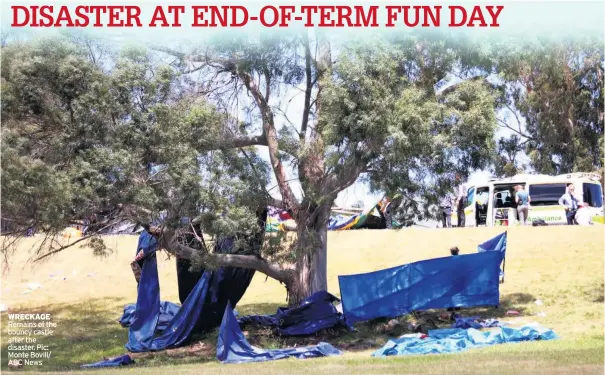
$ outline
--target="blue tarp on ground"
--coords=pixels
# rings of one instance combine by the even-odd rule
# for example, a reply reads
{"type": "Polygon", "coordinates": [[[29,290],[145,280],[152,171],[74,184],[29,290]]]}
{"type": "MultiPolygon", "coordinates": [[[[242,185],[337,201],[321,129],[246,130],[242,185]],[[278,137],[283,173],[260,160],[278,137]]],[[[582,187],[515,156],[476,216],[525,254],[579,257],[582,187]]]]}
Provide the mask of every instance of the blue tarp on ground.
{"type": "Polygon", "coordinates": [[[461,317],[456,315],[454,318],[456,322],[452,326],[452,328],[456,328],[465,329],[472,328],[476,329],[497,327],[506,325],[502,323],[495,319],[491,319],[483,320],[479,316],[465,317],[461,317]]]}
{"type": "MultiPolygon", "coordinates": [[[[160,310],[158,320],[156,327],[156,332],[160,332],[164,331],[174,317],[179,312],[180,306],[174,303],[167,301],[162,301],[160,304],[160,310]]],[[[124,311],[122,316],[119,321],[123,327],[129,327],[134,319],[136,308],[136,304],[129,304],[124,307],[124,311]]]]}
{"type": "Polygon", "coordinates": [[[302,302],[299,306],[292,308],[279,307],[275,315],[261,315],[245,316],[237,320],[240,325],[251,324],[275,328],[280,335],[285,336],[296,336],[309,335],[317,332],[323,329],[343,327],[349,329],[353,328],[346,324],[343,315],[338,312],[333,304],[338,298],[325,291],[321,291],[314,294],[302,302]]]}
{"type": "Polygon", "coordinates": [[[478,348],[491,345],[525,341],[544,340],[550,340],[558,338],[552,330],[544,328],[538,325],[528,325],[518,329],[506,327],[497,328],[487,331],[481,331],[472,328],[468,329],[446,329],[432,330],[428,332],[428,337],[423,339],[407,337],[391,340],[382,348],[373,353],[372,356],[379,357],[398,355],[429,354],[436,354],[453,353],[462,351],[473,348],[478,348]]]}
{"type": "Polygon", "coordinates": [[[231,308],[230,304],[227,305],[220,328],[217,346],[217,359],[223,363],[238,363],[259,362],[283,359],[291,357],[302,359],[338,355],[343,353],[331,345],[323,342],[315,346],[269,350],[265,350],[252,346],[246,339],[240,328],[231,308]]]}
{"type": "Polygon", "coordinates": [[[85,364],[80,367],[87,368],[97,368],[112,367],[116,367],[128,365],[135,363],[129,355],[126,354],[115,358],[102,361],[91,364],[85,364]]]}
{"type": "Polygon", "coordinates": [[[504,255],[503,252],[492,251],[480,253],[448,257],[427,260],[364,274],[339,276],[339,280],[343,309],[346,320],[350,323],[384,317],[386,318],[395,317],[415,311],[437,308],[484,306],[495,306],[499,304],[499,267],[504,255]]]}

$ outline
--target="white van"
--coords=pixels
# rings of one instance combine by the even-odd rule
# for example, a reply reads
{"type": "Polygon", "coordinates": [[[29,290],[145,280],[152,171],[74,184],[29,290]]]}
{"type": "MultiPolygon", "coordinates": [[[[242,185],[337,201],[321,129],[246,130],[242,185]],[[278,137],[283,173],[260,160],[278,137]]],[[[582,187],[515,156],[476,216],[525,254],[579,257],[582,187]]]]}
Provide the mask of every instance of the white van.
{"type": "MultiPolygon", "coordinates": [[[[540,219],[550,225],[567,224],[564,206],[559,205],[558,200],[566,191],[567,183],[573,183],[582,202],[588,203],[591,214],[593,224],[604,224],[605,220],[603,208],[603,193],[599,176],[591,173],[572,173],[557,176],[537,175],[519,175],[505,179],[493,180],[483,184],[477,184],[468,188],[467,203],[465,210],[465,222],[467,227],[484,225],[489,226],[509,226],[518,224],[514,189],[514,185],[523,185],[531,198],[528,217],[529,222],[540,219]]],[[[457,216],[455,211],[452,217],[452,224],[457,226],[457,216]]]]}

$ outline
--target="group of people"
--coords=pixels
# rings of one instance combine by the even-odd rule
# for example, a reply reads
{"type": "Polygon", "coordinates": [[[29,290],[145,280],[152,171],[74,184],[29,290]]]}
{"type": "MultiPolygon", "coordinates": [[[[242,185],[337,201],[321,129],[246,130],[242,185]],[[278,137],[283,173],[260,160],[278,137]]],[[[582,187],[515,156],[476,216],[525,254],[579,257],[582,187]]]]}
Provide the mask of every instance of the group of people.
{"type": "Polygon", "coordinates": [[[440,203],[441,216],[443,228],[451,228],[451,222],[452,208],[455,207],[457,212],[458,223],[458,227],[465,227],[465,214],[464,209],[467,203],[467,197],[468,189],[466,184],[462,182],[460,176],[456,176],[456,181],[458,184],[456,197],[452,193],[447,193],[441,198],[440,203]]]}
{"type": "MultiPolygon", "coordinates": [[[[452,207],[456,207],[458,222],[458,227],[465,227],[465,214],[464,210],[467,205],[467,185],[457,177],[456,180],[458,184],[456,197],[450,193],[444,195],[439,202],[443,229],[452,227],[451,221],[452,207]]],[[[590,225],[591,218],[587,203],[583,203],[575,192],[575,187],[572,182],[567,185],[566,193],[561,196],[558,203],[565,208],[566,217],[568,225],[590,225]]],[[[529,206],[531,202],[531,198],[524,185],[519,185],[514,186],[514,200],[516,204],[518,218],[521,225],[526,225],[528,220],[529,206]]]]}

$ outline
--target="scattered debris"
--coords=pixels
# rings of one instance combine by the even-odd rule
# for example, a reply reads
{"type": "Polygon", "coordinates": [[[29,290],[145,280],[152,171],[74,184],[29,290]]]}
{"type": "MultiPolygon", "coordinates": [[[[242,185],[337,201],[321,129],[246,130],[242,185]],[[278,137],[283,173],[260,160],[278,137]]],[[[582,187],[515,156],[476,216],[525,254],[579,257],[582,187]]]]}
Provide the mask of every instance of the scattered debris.
{"type": "Polygon", "coordinates": [[[535,304],[539,306],[542,306],[543,304],[543,302],[542,301],[538,299],[538,300],[535,301],[535,304]]]}
{"type": "Polygon", "coordinates": [[[96,275],[96,273],[89,273],[88,272],[87,277],[95,277],[96,275]]]}
{"type": "Polygon", "coordinates": [[[521,314],[518,311],[514,310],[508,310],[505,315],[508,316],[518,316],[521,314]]]}
{"type": "Polygon", "coordinates": [[[546,313],[542,312],[540,312],[536,314],[536,316],[543,317],[547,316],[546,315],[546,313]]]}
{"type": "Polygon", "coordinates": [[[34,290],[38,289],[42,287],[42,285],[38,283],[31,283],[27,284],[27,287],[31,290],[33,291],[34,290]]]}
{"type": "Polygon", "coordinates": [[[31,290],[27,290],[21,293],[23,295],[29,294],[31,291],[31,290]]]}

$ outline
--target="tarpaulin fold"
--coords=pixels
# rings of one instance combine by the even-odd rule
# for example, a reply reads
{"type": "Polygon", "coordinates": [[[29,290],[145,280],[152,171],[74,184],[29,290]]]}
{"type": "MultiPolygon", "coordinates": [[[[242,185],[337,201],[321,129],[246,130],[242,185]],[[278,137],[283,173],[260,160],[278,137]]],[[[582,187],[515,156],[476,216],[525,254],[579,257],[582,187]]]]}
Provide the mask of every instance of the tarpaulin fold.
{"type": "Polygon", "coordinates": [[[507,325],[502,323],[495,319],[491,319],[483,320],[479,316],[465,317],[456,316],[454,316],[455,322],[453,323],[452,328],[456,328],[465,329],[472,328],[476,329],[497,327],[507,325]]]}
{"type": "Polygon", "coordinates": [[[309,335],[317,332],[323,329],[343,327],[350,330],[353,330],[345,321],[343,315],[338,312],[332,302],[340,300],[326,291],[320,291],[305,299],[299,306],[292,308],[279,307],[275,315],[257,315],[245,316],[238,319],[239,325],[252,324],[275,328],[280,336],[296,336],[309,335]]]}
{"type": "Polygon", "coordinates": [[[438,308],[482,306],[495,306],[499,304],[499,267],[505,253],[497,251],[479,253],[427,260],[363,274],[339,276],[339,280],[343,309],[346,320],[350,323],[378,318],[388,318],[395,317],[415,311],[438,308]]]}
{"type": "Polygon", "coordinates": [[[106,360],[105,360],[91,364],[85,364],[80,367],[84,368],[93,368],[114,367],[118,367],[133,364],[136,362],[128,355],[126,354],[121,356],[106,360]]]}
{"type": "Polygon", "coordinates": [[[234,315],[230,304],[228,304],[220,327],[217,346],[217,359],[223,363],[238,363],[259,362],[283,359],[292,357],[301,359],[339,355],[343,353],[328,343],[322,342],[317,345],[305,347],[267,350],[260,349],[253,346],[247,341],[234,315]]]}
{"type": "MultiPolygon", "coordinates": [[[[169,324],[171,320],[175,317],[179,310],[180,306],[174,303],[167,301],[161,301],[160,305],[160,309],[158,321],[156,327],[156,332],[164,331],[169,324]]],[[[136,304],[129,304],[124,307],[123,314],[119,321],[123,327],[129,327],[134,319],[136,308],[136,304]]]]}
{"type": "Polygon", "coordinates": [[[406,337],[388,341],[383,347],[372,354],[375,357],[381,357],[397,355],[430,354],[438,354],[451,353],[498,344],[527,341],[556,339],[557,335],[552,330],[544,328],[536,324],[532,324],[519,328],[500,327],[492,329],[488,331],[480,331],[474,328],[466,329],[460,329],[456,328],[432,330],[428,332],[428,337],[424,338],[406,337]]]}

